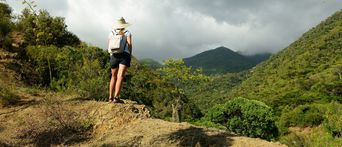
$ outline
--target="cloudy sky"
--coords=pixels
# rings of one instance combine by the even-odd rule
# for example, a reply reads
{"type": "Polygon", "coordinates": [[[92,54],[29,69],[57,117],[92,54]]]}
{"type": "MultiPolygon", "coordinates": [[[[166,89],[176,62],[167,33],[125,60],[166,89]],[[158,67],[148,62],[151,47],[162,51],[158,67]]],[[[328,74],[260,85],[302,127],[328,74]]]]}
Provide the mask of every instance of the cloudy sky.
{"type": "MultiPolygon", "coordinates": [[[[115,20],[121,16],[126,17],[126,21],[132,24],[129,28],[133,36],[133,54],[139,58],[151,58],[161,61],[167,58],[181,58],[188,57],[206,50],[221,46],[225,46],[236,51],[240,51],[250,54],[265,52],[277,52],[290,44],[307,31],[335,12],[342,9],[342,0],[36,0],[39,8],[48,10],[51,15],[64,17],[69,30],[79,36],[81,40],[93,45],[106,49],[107,37],[115,20]]],[[[19,13],[23,7],[20,0],[7,0],[7,3],[13,8],[16,13],[19,13]]]]}

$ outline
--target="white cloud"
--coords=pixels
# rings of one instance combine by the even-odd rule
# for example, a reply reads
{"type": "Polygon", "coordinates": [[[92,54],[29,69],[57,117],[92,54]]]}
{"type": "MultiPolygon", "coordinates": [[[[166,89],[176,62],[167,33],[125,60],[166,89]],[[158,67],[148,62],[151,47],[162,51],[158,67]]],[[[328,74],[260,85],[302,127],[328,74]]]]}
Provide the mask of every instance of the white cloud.
{"type": "MultiPolygon", "coordinates": [[[[66,22],[70,30],[79,36],[82,40],[105,49],[106,48],[107,36],[115,19],[122,16],[133,25],[129,29],[133,35],[134,55],[140,58],[150,57],[160,61],[169,57],[179,58],[188,57],[205,50],[219,46],[225,46],[232,49],[251,53],[266,52],[264,51],[274,52],[278,51],[297,39],[300,35],[315,25],[334,12],[342,8],[342,2],[339,0],[303,0],[299,1],[293,0],[286,1],[276,0],[252,0],[244,1],[222,0],[211,1],[197,0],[103,0],[99,1],[85,0],[38,0],[39,7],[46,9],[53,15],[60,15],[66,18],[66,22]]],[[[20,9],[16,3],[12,1],[7,1],[17,9],[20,9]]]]}

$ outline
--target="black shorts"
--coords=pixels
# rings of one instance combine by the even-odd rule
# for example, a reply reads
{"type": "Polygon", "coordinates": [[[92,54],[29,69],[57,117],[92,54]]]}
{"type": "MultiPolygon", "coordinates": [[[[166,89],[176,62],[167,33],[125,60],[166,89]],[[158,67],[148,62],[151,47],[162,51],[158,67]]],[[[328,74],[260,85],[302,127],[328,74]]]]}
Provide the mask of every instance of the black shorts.
{"type": "Polygon", "coordinates": [[[120,67],[119,66],[119,64],[122,64],[128,66],[126,67],[130,67],[131,59],[131,55],[129,53],[125,52],[118,54],[112,54],[110,57],[110,65],[111,69],[116,68],[120,67]]]}

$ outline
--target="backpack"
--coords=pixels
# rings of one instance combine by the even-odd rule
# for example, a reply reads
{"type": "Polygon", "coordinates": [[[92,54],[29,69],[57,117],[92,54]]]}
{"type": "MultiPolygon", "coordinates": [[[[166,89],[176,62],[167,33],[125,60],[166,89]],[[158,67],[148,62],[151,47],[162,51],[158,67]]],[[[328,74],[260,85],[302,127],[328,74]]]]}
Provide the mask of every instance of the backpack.
{"type": "MultiPolygon", "coordinates": [[[[114,31],[112,31],[113,35],[114,36],[109,39],[108,53],[109,52],[111,54],[116,54],[123,53],[124,50],[126,45],[126,39],[124,39],[125,35],[124,35],[119,34],[114,31]]],[[[124,34],[127,32],[125,30],[124,34]]]]}

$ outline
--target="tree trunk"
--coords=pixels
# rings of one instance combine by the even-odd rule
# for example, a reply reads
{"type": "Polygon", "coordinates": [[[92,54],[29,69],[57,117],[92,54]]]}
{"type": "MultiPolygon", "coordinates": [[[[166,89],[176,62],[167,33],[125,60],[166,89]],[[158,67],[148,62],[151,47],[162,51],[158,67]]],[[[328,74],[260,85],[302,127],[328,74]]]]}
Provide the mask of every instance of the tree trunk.
{"type": "Polygon", "coordinates": [[[176,101],[176,103],[172,104],[172,121],[175,122],[181,122],[182,120],[182,105],[183,104],[179,103],[179,101],[176,101]]]}

